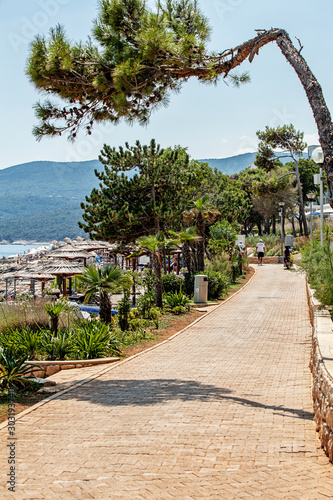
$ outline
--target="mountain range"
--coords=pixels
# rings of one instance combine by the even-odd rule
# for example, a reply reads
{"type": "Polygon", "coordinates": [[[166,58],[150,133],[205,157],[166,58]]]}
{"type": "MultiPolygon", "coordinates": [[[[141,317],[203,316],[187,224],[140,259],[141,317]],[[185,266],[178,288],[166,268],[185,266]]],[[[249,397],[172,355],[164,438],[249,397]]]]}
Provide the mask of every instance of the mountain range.
{"type": "MultiPolygon", "coordinates": [[[[78,226],[77,222],[81,219],[82,212],[80,204],[94,187],[98,187],[99,181],[94,173],[95,169],[102,171],[104,166],[97,160],[78,162],[66,162],[36,161],[13,166],[0,171],[0,241],[12,242],[17,240],[42,241],[60,240],[66,237],[73,238],[86,235],[78,226]]],[[[255,153],[247,153],[228,158],[214,159],[200,159],[199,161],[208,163],[212,168],[216,168],[229,175],[244,169],[255,160],[255,153]]]]}

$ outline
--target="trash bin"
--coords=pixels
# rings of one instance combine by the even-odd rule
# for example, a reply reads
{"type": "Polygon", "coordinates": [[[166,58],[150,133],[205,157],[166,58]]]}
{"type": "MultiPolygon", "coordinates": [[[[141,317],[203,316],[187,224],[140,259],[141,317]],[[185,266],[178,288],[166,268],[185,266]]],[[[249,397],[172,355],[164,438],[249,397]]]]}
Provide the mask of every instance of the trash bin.
{"type": "Polygon", "coordinates": [[[195,275],[194,286],[194,303],[207,303],[208,295],[208,276],[204,275],[195,275]]]}
{"type": "Polygon", "coordinates": [[[293,242],[294,238],[293,235],[286,235],[285,238],[285,246],[288,246],[293,247],[293,242]]]}

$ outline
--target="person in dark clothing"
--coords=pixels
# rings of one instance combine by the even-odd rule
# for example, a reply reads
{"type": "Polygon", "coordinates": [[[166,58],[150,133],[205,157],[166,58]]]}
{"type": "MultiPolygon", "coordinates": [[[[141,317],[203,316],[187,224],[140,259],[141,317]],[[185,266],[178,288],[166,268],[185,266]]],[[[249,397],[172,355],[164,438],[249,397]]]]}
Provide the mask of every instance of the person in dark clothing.
{"type": "Polygon", "coordinates": [[[291,253],[290,246],[287,246],[286,244],[284,251],[284,267],[288,269],[291,264],[291,260],[290,257],[291,253]]]}

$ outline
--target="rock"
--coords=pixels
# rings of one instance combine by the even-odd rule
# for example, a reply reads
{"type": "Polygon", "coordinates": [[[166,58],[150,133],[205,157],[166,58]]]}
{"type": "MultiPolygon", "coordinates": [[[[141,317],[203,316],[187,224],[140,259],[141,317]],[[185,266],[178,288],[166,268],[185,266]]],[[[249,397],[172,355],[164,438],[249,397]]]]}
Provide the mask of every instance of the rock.
{"type": "Polygon", "coordinates": [[[42,384],[44,388],[45,387],[52,386],[56,385],[56,382],[52,380],[50,380],[43,378],[36,377],[32,378],[29,378],[30,381],[38,383],[38,384],[42,384]]]}
{"type": "Polygon", "coordinates": [[[46,377],[48,377],[60,371],[60,366],[58,365],[50,365],[46,367],[46,377]]]}

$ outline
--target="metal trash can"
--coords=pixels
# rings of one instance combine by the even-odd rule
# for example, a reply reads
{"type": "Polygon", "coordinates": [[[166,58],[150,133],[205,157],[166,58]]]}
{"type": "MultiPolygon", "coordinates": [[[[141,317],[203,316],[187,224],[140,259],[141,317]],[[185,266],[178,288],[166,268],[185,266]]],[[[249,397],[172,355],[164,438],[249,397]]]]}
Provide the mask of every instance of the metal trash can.
{"type": "Polygon", "coordinates": [[[195,275],[194,286],[194,303],[207,303],[208,295],[208,276],[206,275],[195,275]]]}
{"type": "Polygon", "coordinates": [[[288,246],[293,247],[293,242],[294,238],[293,235],[286,235],[285,238],[285,246],[288,246]]]}

